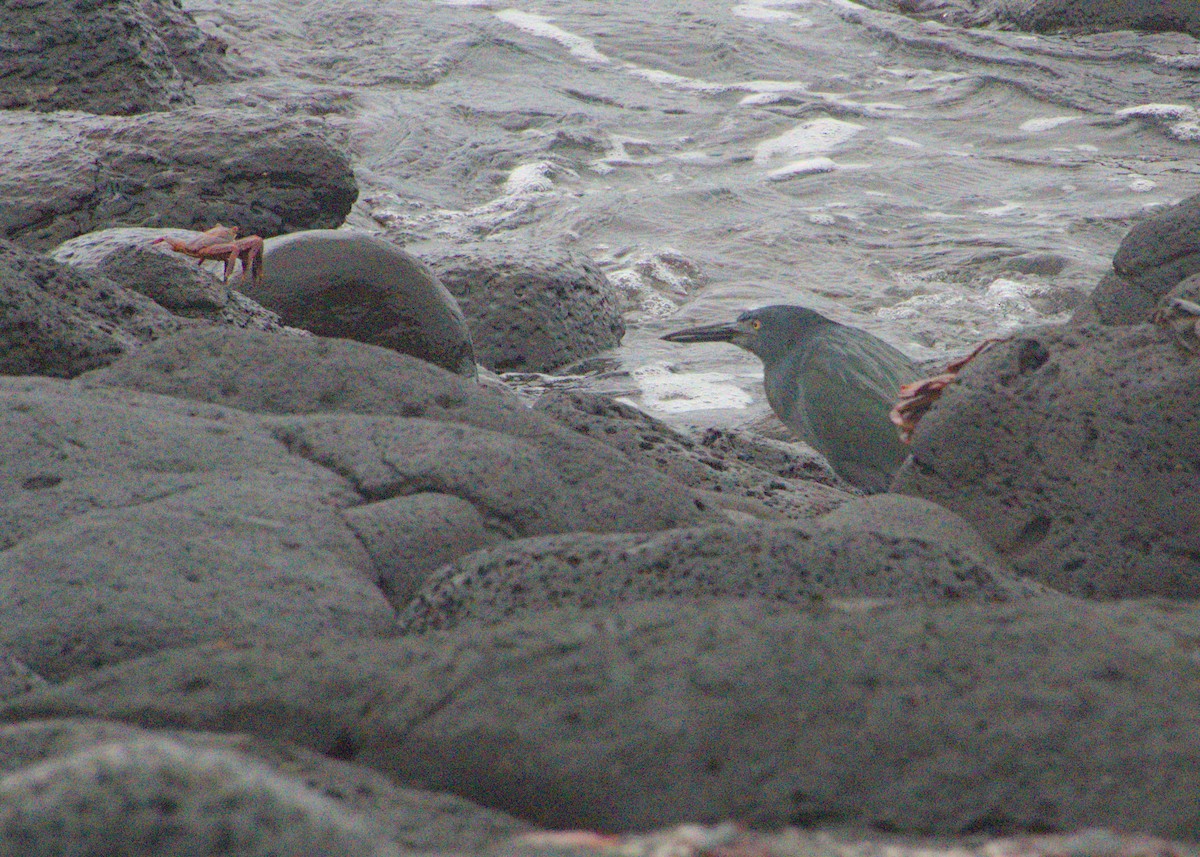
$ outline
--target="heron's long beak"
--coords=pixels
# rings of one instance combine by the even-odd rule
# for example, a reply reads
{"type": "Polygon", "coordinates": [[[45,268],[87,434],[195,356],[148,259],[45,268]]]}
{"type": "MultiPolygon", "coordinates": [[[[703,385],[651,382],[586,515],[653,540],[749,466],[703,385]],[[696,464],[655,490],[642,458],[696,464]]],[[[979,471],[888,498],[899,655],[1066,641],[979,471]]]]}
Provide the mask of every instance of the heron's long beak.
{"type": "Polygon", "coordinates": [[[706,325],[682,330],[665,335],[660,338],[665,341],[684,343],[715,342],[731,342],[741,332],[736,322],[729,322],[706,325]]]}

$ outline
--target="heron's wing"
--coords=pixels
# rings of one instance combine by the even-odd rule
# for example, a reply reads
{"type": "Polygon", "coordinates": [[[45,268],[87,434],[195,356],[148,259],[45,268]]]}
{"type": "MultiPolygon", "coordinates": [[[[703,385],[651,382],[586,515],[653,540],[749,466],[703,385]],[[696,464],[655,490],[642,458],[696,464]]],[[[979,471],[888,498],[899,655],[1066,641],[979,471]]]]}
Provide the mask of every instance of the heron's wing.
{"type": "Polygon", "coordinates": [[[868,390],[879,399],[885,400],[890,408],[898,396],[900,386],[916,379],[920,373],[916,366],[902,352],[878,338],[857,329],[845,327],[831,327],[813,334],[814,343],[807,353],[805,362],[808,370],[836,380],[844,387],[868,390]],[[829,347],[821,347],[829,342],[829,347]]]}
{"type": "Polygon", "coordinates": [[[800,368],[799,378],[805,417],[815,438],[814,445],[823,452],[840,473],[858,484],[882,480],[884,485],[908,454],[887,414],[897,398],[900,385],[914,378],[917,371],[902,353],[868,334],[848,328],[831,328],[816,335],[832,337],[832,341],[815,341],[800,368]]]}

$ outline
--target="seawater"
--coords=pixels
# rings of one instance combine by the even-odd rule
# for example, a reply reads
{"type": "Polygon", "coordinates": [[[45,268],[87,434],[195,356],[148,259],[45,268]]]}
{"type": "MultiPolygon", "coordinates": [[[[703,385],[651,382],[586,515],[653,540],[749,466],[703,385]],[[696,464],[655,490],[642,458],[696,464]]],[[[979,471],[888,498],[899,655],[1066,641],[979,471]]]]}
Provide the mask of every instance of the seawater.
{"type": "Polygon", "coordinates": [[[871,10],[845,0],[762,0],[747,3],[554,0],[510,4],[463,0],[302,2],[189,0],[184,7],[234,46],[236,58],[261,75],[200,98],[279,106],[320,117],[344,135],[355,157],[363,190],[355,221],[411,245],[463,240],[565,246],[595,257],[624,294],[628,331],[623,343],[575,380],[580,387],[620,392],[652,413],[681,421],[732,424],[764,411],[758,361],[727,345],[679,346],[658,341],[670,329],[732,318],[745,307],[798,302],[877,334],[919,359],[945,358],[1025,325],[1064,320],[1099,279],[1132,221],[1200,190],[1200,44],[1181,34],[1040,35],[995,29],[967,30],[871,10]]]}

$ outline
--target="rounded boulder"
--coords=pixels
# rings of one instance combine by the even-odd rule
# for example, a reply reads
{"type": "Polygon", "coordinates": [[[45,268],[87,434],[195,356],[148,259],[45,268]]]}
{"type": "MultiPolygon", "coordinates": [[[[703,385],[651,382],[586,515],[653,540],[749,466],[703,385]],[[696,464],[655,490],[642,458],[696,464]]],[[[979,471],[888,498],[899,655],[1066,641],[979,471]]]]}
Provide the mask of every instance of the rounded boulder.
{"type": "Polygon", "coordinates": [[[244,291],[252,299],[280,315],[284,323],[322,336],[352,339],[409,354],[462,375],[474,376],[475,368],[471,336],[455,299],[424,264],[394,244],[360,231],[319,229],[299,232],[268,240],[264,247],[264,276],[262,282],[245,284],[244,291]]]}

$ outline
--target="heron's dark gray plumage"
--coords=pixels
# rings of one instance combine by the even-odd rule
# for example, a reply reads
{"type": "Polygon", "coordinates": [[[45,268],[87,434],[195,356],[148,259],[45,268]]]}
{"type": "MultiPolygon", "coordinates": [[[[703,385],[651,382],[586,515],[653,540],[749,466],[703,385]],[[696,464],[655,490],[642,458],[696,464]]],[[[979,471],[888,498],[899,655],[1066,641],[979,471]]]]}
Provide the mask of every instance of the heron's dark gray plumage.
{"type": "Polygon", "coordinates": [[[775,305],[745,312],[734,322],[695,327],[663,336],[671,342],[729,342],[752,352],[763,361],[766,396],[773,410],[799,437],[825,455],[840,477],[871,492],[884,491],[909,452],[888,417],[901,385],[920,377],[917,368],[902,352],[871,334],[833,321],[806,307],[775,305]]]}

